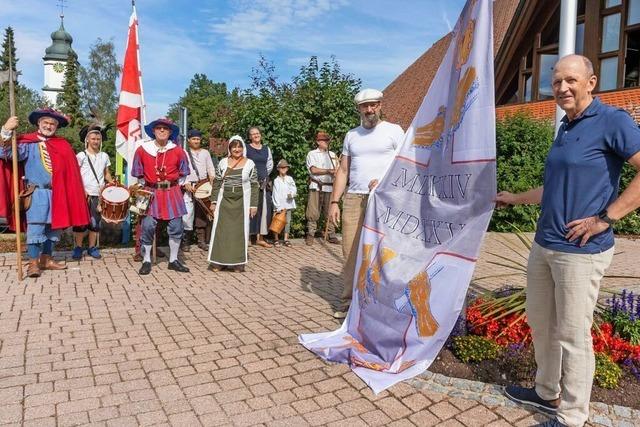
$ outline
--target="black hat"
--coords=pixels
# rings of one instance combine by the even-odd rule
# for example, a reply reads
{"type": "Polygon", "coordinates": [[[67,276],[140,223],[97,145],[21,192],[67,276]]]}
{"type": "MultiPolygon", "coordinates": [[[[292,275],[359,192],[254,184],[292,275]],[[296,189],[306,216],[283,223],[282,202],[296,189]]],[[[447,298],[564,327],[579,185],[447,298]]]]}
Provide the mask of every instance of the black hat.
{"type": "Polygon", "coordinates": [[[88,125],[85,125],[79,132],[80,141],[85,142],[87,135],[92,132],[98,132],[101,134],[103,141],[107,139],[107,131],[110,126],[101,126],[97,124],[92,124],[88,125]]]}
{"type": "Polygon", "coordinates": [[[190,129],[188,132],[187,137],[190,138],[194,137],[198,137],[202,138],[202,134],[199,130],[195,129],[190,129]]]}

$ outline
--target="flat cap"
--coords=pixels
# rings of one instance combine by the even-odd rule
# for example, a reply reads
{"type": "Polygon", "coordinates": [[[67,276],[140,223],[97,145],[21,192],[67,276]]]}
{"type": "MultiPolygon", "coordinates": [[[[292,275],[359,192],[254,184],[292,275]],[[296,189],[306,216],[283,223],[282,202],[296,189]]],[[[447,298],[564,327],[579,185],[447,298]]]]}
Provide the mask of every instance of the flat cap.
{"type": "Polygon", "coordinates": [[[381,91],[374,89],[368,88],[362,90],[355,95],[354,100],[357,105],[367,102],[376,102],[381,101],[383,97],[383,93],[381,91]]]}

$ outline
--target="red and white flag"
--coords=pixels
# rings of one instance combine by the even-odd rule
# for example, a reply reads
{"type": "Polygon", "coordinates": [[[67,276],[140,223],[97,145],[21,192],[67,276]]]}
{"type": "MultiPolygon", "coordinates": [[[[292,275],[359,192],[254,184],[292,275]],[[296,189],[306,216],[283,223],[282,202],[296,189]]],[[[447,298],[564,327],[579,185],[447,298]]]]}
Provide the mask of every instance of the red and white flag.
{"type": "Polygon", "coordinates": [[[130,164],[138,144],[136,142],[145,138],[144,128],[145,120],[145,106],[143,96],[140,64],[139,59],[138,28],[138,23],[135,6],[134,7],[129,22],[128,36],[123,68],[117,116],[116,151],[130,164]]]}

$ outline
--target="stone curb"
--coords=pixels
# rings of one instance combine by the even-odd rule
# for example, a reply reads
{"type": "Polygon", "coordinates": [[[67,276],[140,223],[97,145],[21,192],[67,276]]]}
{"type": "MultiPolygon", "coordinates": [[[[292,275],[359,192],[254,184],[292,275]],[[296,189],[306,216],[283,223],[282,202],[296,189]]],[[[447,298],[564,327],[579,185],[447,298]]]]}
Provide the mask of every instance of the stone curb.
{"type": "MultiPolygon", "coordinates": [[[[520,406],[504,396],[502,386],[475,381],[450,377],[426,371],[422,374],[405,382],[417,388],[443,394],[453,398],[462,398],[477,401],[488,406],[495,406],[516,407],[520,406]]],[[[630,427],[637,426],[636,422],[640,421],[640,411],[627,407],[616,405],[610,405],[599,402],[591,402],[589,422],[594,425],[601,425],[609,427],[630,427]]]]}

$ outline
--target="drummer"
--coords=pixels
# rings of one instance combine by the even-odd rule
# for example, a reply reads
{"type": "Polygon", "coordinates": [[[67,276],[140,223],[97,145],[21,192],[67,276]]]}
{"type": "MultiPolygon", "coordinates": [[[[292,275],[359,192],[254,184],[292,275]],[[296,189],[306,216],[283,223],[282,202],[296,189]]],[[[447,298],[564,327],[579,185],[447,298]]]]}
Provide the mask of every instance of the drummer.
{"type": "Polygon", "coordinates": [[[181,248],[184,252],[190,251],[190,245],[193,240],[194,228],[198,248],[202,250],[208,250],[208,243],[211,231],[211,211],[207,212],[203,204],[209,202],[212,186],[216,173],[216,169],[209,151],[201,148],[202,134],[198,129],[190,129],[188,133],[188,142],[187,155],[191,172],[186,178],[184,186],[184,199],[187,212],[182,218],[184,231],[181,248]],[[196,196],[205,199],[203,203],[198,202],[195,198],[196,196]],[[202,191],[195,192],[199,186],[202,191]]]}
{"type": "Polygon", "coordinates": [[[106,137],[107,128],[96,124],[83,126],[79,133],[80,140],[84,142],[85,150],[80,152],[76,156],[80,168],[82,180],[90,214],[90,222],[87,226],[73,227],[75,246],[71,257],[75,260],[80,260],[83,255],[83,242],[85,234],[88,228],[88,242],[87,255],[99,260],[101,256],[98,246],[98,239],[102,217],[99,211],[100,193],[106,182],[110,184],[113,180],[109,170],[110,159],[107,153],[101,151],[103,141],[106,137]]]}

